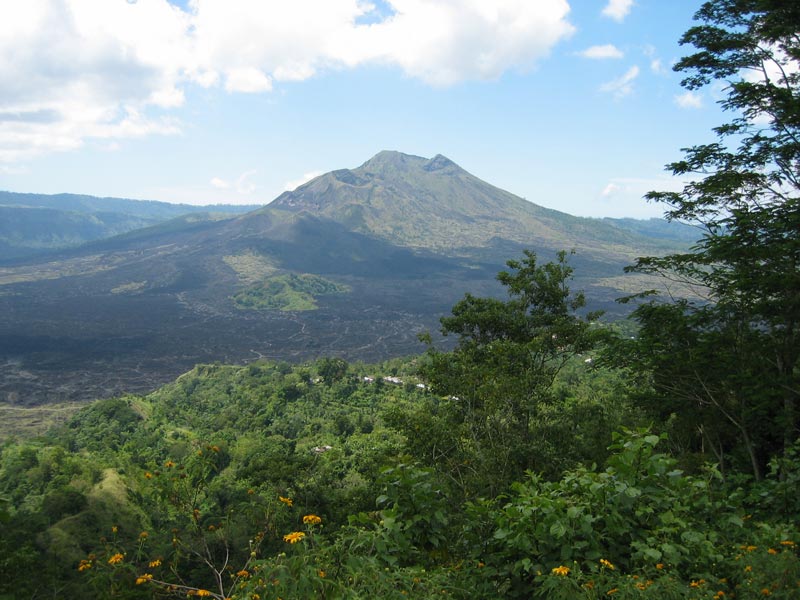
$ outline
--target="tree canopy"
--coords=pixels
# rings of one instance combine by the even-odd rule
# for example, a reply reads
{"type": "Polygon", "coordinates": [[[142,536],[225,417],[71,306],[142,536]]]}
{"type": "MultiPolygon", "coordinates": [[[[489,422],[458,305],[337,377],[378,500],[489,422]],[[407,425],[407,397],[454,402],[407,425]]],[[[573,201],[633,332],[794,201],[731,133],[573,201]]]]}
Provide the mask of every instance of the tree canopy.
{"type": "Polygon", "coordinates": [[[736,429],[757,477],[770,454],[780,447],[788,449],[797,437],[797,406],[800,389],[800,147],[800,5],[788,0],[716,0],[704,3],[694,18],[701,23],[686,32],[680,43],[693,45],[696,51],[680,60],[674,70],[687,74],[681,85],[692,91],[721,81],[726,95],[720,105],[733,116],[730,121],[715,128],[716,141],[684,148],[684,158],[667,166],[675,175],[693,178],[680,192],[649,192],[648,199],[666,204],[666,217],[700,225],[703,235],[689,253],[639,259],[631,270],[662,274],[688,283],[703,298],[669,305],[651,303],[635,313],[645,328],[647,341],[639,344],[641,363],[654,370],[656,388],[675,399],[677,386],[682,386],[684,397],[721,426],[696,429],[704,442],[719,446],[724,423],[736,429]],[[666,345],[678,315],[691,334],[665,357],[647,349],[666,345]]]}

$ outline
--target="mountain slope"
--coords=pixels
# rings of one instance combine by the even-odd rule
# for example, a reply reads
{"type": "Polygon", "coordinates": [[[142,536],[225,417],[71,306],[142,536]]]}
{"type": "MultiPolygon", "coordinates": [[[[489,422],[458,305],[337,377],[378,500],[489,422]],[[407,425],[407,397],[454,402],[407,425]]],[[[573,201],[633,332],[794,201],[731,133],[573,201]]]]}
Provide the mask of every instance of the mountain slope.
{"type": "Polygon", "coordinates": [[[24,194],[0,191],[0,262],[11,259],[33,256],[54,250],[78,246],[85,243],[113,236],[153,225],[188,214],[239,214],[253,210],[258,206],[241,206],[225,205],[199,206],[152,201],[147,201],[68,194],[47,195],[41,194],[24,194]]]}
{"type": "Polygon", "coordinates": [[[422,351],[416,333],[438,329],[438,320],[467,292],[482,296],[503,293],[495,277],[509,258],[519,258],[523,249],[533,249],[543,261],[552,260],[559,249],[576,249],[574,289],[585,289],[591,308],[620,312],[613,299],[634,286],[622,271],[635,255],[651,253],[652,241],[612,224],[544,209],[476,178],[442,156],[427,159],[384,151],[357,169],[334,171],[281,196],[264,208],[235,217],[218,218],[190,215],[0,269],[0,403],[36,404],[102,397],[126,391],[146,391],[201,362],[238,362],[260,358],[294,360],[329,355],[372,361],[422,351]]]}
{"type": "Polygon", "coordinates": [[[344,169],[325,174],[277,198],[265,210],[280,209],[317,215],[337,221],[357,231],[376,236],[396,244],[450,254],[462,254],[466,249],[489,248],[495,239],[551,249],[577,249],[630,259],[651,244],[647,238],[598,220],[580,218],[539,206],[485,182],[472,175],[444,156],[438,155],[430,159],[384,150],[356,169],[344,169]]]}

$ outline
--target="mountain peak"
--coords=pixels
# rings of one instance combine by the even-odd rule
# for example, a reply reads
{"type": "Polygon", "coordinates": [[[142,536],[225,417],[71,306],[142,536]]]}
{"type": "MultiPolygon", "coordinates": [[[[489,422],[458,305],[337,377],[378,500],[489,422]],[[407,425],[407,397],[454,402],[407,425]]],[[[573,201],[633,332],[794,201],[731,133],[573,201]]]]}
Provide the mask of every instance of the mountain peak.
{"type": "Polygon", "coordinates": [[[387,150],[383,150],[361,165],[358,169],[367,172],[379,172],[388,168],[395,169],[407,169],[410,167],[418,166],[426,162],[425,158],[396,151],[387,150]]]}
{"type": "Polygon", "coordinates": [[[376,175],[386,177],[402,172],[406,173],[413,172],[432,172],[441,171],[449,174],[463,171],[456,163],[441,154],[436,155],[431,159],[395,151],[383,150],[354,170],[361,175],[376,175]]]}
{"type": "Polygon", "coordinates": [[[459,166],[451,160],[441,154],[436,154],[434,157],[427,161],[423,167],[427,171],[437,171],[449,169],[450,170],[462,170],[459,166]]]}

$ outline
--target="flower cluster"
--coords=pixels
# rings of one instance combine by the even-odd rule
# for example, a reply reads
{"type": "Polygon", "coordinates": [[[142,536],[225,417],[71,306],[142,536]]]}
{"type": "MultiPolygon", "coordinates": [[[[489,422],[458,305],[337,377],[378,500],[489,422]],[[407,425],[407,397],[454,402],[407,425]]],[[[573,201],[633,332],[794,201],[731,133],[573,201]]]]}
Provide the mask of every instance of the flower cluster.
{"type": "Polygon", "coordinates": [[[86,559],[82,559],[79,564],[78,569],[79,573],[92,568],[93,564],[91,560],[86,559]]]}

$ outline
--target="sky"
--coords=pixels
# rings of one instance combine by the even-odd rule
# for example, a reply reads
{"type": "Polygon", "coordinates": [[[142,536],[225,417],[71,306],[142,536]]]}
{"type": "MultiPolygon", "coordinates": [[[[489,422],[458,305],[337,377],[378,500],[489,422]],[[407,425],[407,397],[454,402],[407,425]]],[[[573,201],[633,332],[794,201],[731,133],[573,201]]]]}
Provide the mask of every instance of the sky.
{"type": "Polygon", "coordinates": [[[699,0],[24,0],[0,0],[0,190],[40,193],[74,193],[199,204],[219,203],[264,204],[312,177],[334,169],[355,168],[383,149],[430,157],[441,153],[478,177],[540,205],[585,217],[661,217],[664,209],[641,198],[649,190],[677,190],[683,185],[663,168],[681,157],[681,148],[713,140],[711,128],[726,121],[717,104],[721,90],[685,91],[671,65],[692,50],[677,43],[700,5],[699,0]]]}

